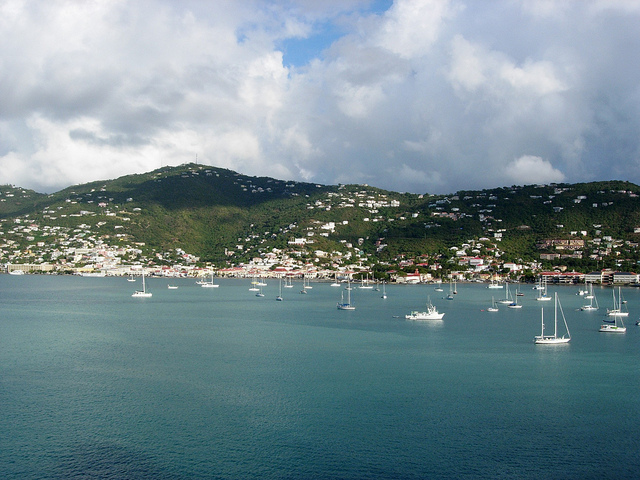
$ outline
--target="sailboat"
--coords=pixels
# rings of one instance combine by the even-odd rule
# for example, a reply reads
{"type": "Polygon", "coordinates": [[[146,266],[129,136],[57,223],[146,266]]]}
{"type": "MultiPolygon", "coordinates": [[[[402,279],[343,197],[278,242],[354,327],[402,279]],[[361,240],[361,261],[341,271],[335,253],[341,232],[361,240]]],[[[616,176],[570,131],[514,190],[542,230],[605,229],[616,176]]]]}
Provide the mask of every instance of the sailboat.
{"type": "Polygon", "coordinates": [[[258,281],[257,282],[255,275],[251,283],[251,288],[250,286],[249,291],[253,291],[258,292],[260,291],[260,288],[257,287],[258,281]]]}
{"type": "Polygon", "coordinates": [[[615,289],[612,291],[613,295],[613,309],[607,309],[607,316],[625,317],[630,314],[626,308],[626,302],[622,298],[621,288],[619,286],[619,294],[616,300],[615,289]]]}
{"type": "Polygon", "coordinates": [[[499,311],[499,310],[493,296],[492,297],[492,306],[487,308],[487,311],[491,312],[495,312],[499,311]]]}
{"type": "Polygon", "coordinates": [[[211,280],[207,282],[202,282],[200,285],[205,288],[215,288],[219,287],[219,285],[214,283],[214,274],[212,270],[211,275],[211,280]]]}
{"type": "Polygon", "coordinates": [[[276,298],[277,301],[283,301],[282,292],[282,278],[280,278],[279,287],[279,294],[276,298]]]}
{"type": "Polygon", "coordinates": [[[386,289],[385,286],[386,284],[383,280],[382,285],[382,294],[381,298],[386,299],[387,297],[386,289]]]}
{"type": "Polygon", "coordinates": [[[127,280],[127,281],[131,282],[135,282],[136,280],[133,275],[133,273],[132,272],[127,280]]]}
{"type": "Polygon", "coordinates": [[[257,293],[256,294],[257,297],[263,297],[265,296],[263,292],[262,291],[262,286],[260,286],[257,293]]]}
{"type": "Polygon", "coordinates": [[[510,292],[509,285],[510,284],[506,283],[506,296],[504,299],[500,300],[499,299],[499,303],[504,304],[510,304],[514,301],[512,296],[510,292]]]}
{"type": "Polygon", "coordinates": [[[428,297],[427,306],[427,311],[413,311],[409,314],[405,315],[405,318],[409,320],[442,320],[444,313],[438,312],[435,306],[431,302],[430,297],[428,297]]]}
{"type": "Polygon", "coordinates": [[[366,282],[364,277],[362,277],[361,286],[358,288],[363,289],[373,289],[373,286],[369,284],[369,280],[368,275],[367,273],[366,280],[366,282]]]}
{"type": "Polygon", "coordinates": [[[587,294],[584,295],[586,299],[589,299],[589,304],[587,304],[583,305],[580,309],[582,311],[591,311],[598,310],[599,306],[598,305],[597,299],[593,293],[592,286],[590,283],[591,290],[586,290],[587,294]],[[594,304],[595,301],[595,306],[594,304]]]}
{"type": "Polygon", "coordinates": [[[147,298],[152,296],[152,293],[146,291],[146,285],[145,281],[144,270],[142,272],[142,290],[138,290],[133,293],[131,297],[145,297],[147,298]]]}
{"type": "Polygon", "coordinates": [[[508,308],[517,309],[522,308],[522,304],[519,304],[517,300],[518,294],[517,296],[518,290],[516,287],[516,295],[514,298],[513,302],[512,302],[508,304],[508,308]]]}
{"type": "Polygon", "coordinates": [[[337,309],[342,310],[355,310],[355,306],[351,303],[351,289],[350,287],[346,289],[347,293],[347,299],[345,303],[344,297],[344,289],[341,293],[341,301],[337,303],[337,309]]]}
{"type": "Polygon", "coordinates": [[[536,298],[537,301],[547,301],[551,300],[551,298],[547,293],[547,281],[545,277],[544,281],[544,285],[542,282],[542,276],[540,279],[540,287],[542,288],[538,288],[539,295],[536,298]]]}
{"type": "Polygon", "coordinates": [[[333,287],[339,287],[340,285],[340,284],[337,280],[337,272],[334,277],[334,282],[330,285],[333,287]]]}
{"type": "Polygon", "coordinates": [[[585,298],[587,299],[591,299],[595,297],[595,295],[593,292],[593,285],[594,284],[590,283],[588,285],[588,290],[586,290],[585,298]]]}
{"type": "Polygon", "coordinates": [[[285,278],[285,283],[284,287],[287,288],[293,288],[292,279],[290,276],[287,278],[285,278]]]}
{"type": "Polygon", "coordinates": [[[450,279],[449,292],[448,294],[445,298],[448,300],[452,300],[454,299],[453,294],[456,293],[453,288],[453,285],[451,280],[450,279]]]}
{"type": "Polygon", "coordinates": [[[492,289],[502,289],[504,285],[497,283],[498,282],[494,279],[492,279],[490,284],[489,284],[487,288],[492,289]]]}
{"type": "Polygon", "coordinates": [[[439,281],[438,282],[436,288],[435,286],[435,291],[439,292],[443,292],[442,284],[441,280],[439,281]]]}
{"type": "Polygon", "coordinates": [[[615,295],[615,290],[613,290],[613,309],[611,310],[607,309],[607,316],[613,317],[613,320],[609,320],[605,317],[604,322],[600,327],[599,331],[607,333],[626,333],[626,328],[623,321],[623,317],[628,316],[628,311],[623,311],[621,306],[626,304],[622,301],[621,290],[619,287],[619,295],[617,301],[615,295]]]}
{"type": "Polygon", "coordinates": [[[568,327],[562,308],[558,298],[557,293],[555,293],[554,324],[554,331],[553,335],[544,335],[544,308],[541,308],[541,336],[535,336],[534,341],[537,344],[561,344],[568,343],[571,339],[570,333],[568,327]],[[559,307],[566,330],[566,336],[558,337],[558,307],[559,307]]]}

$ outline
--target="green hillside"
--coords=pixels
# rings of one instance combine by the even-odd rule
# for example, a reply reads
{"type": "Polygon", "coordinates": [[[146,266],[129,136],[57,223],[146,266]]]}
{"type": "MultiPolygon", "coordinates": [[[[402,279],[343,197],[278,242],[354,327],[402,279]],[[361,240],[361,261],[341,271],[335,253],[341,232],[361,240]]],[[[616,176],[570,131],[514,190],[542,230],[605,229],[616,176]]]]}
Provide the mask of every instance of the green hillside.
{"type": "MultiPolygon", "coordinates": [[[[526,262],[541,261],[541,254],[558,252],[557,245],[545,244],[545,240],[577,239],[585,242],[579,257],[573,252],[562,252],[562,258],[542,262],[567,264],[574,268],[588,269],[611,264],[632,268],[637,260],[640,220],[639,187],[627,182],[617,181],[571,184],[516,186],[477,191],[462,191],[449,195],[421,195],[391,192],[364,185],[327,186],[243,175],[226,169],[191,164],[178,167],[167,167],[144,174],[74,186],[49,195],[9,186],[0,186],[0,224],[2,228],[2,261],[6,262],[13,252],[26,262],[42,244],[57,251],[91,244],[134,245],[141,251],[131,255],[155,256],[170,261],[182,251],[219,266],[242,262],[277,249],[303,257],[319,251],[326,252],[328,257],[359,258],[360,262],[394,264],[403,258],[450,259],[452,250],[473,243],[467,254],[494,256],[497,248],[501,261],[526,262]]],[[[47,253],[34,254],[47,261],[47,253]]]]}

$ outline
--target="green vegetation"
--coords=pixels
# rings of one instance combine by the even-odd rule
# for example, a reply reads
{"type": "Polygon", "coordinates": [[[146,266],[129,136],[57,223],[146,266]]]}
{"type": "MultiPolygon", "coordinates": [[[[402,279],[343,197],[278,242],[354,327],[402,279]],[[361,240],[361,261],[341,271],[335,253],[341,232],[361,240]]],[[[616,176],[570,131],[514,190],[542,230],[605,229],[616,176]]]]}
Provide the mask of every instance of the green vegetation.
{"type": "MultiPolygon", "coordinates": [[[[584,271],[610,265],[633,270],[640,258],[638,250],[640,219],[639,187],[628,182],[616,181],[570,184],[516,186],[477,191],[462,191],[449,195],[419,195],[393,192],[362,185],[327,186],[248,176],[225,169],[191,164],[72,187],[47,195],[11,186],[0,186],[0,223],[3,263],[12,255],[28,256],[39,241],[51,246],[83,246],[86,238],[112,245],[135,245],[141,252],[129,254],[129,259],[154,256],[169,261],[180,257],[174,252],[183,251],[218,266],[240,263],[278,249],[331,266],[333,258],[357,258],[366,264],[397,265],[400,260],[422,258],[426,263],[438,261],[447,269],[457,267],[451,263],[455,248],[466,248],[465,256],[478,255],[503,262],[538,263],[550,268],[559,264],[584,271]],[[562,249],[548,240],[579,240],[581,246],[562,249]],[[544,254],[557,254],[558,258],[540,258],[544,254]],[[22,227],[28,224],[36,225],[28,230],[22,227]],[[320,251],[327,255],[312,255],[320,251]]],[[[50,260],[50,251],[40,256],[50,260]]],[[[377,273],[384,278],[383,268],[377,273]]]]}

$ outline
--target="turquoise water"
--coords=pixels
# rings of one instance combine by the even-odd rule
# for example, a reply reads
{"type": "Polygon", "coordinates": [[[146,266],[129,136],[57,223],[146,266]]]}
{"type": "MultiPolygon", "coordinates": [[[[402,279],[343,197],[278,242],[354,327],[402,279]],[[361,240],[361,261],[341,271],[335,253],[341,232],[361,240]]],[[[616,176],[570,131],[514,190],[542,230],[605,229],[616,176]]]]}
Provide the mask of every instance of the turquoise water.
{"type": "MultiPolygon", "coordinates": [[[[354,311],[337,311],[341,289],[318,283],[307,295],[300,295],[301,284],[283,290],[284,302],[277,302],[278,284],[271,282],[260,299],[248,291],[249,281],[222,280],[218,289],[203,289],[190,280],[172,281],[181,288],[168,291],[167,280],[147,279],[152,299],[131,298],[131,293],[141,285],[123,279],[0,275],[0,476],[9,479],[217,479],[314,478],[318,479],[529,478],[640,478],[640,328],[634,325],[640,313],[640,291],[623,289],[630,311],[626,335],[598,333],[603,311],[611,302],[611,289],[596,289],[601,312],[574,311],[585,302],[574,287],[549,288],[559,292],[572,336],[570,345],[536,346],[531,342],[540,329],[540,302],[534,301],[535,292],[526,287],[522,310],[483,311],[504,292],[479,285],[458,285],[458,296],[449,302],[430,286],[387,286],[388,299],[371,290],[353,290],[354,311]],[[403,315],[423,307],[428,295],[445,315],[443,322],[409,322],[403,315]]],[[[553,302],[545,302],[545,317],[551,324],[553,302]]]]}

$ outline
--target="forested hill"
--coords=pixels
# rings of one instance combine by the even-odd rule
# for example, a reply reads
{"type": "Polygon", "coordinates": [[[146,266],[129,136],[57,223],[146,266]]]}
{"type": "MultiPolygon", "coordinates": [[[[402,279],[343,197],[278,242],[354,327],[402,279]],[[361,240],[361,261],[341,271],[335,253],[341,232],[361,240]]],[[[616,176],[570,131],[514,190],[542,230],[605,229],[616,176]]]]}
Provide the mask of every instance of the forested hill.
{"type": "Polygon", "coordinates": [[[640,216],[639,186],[627,182],[617,181],[570,184],[515,186],[476,191],[461,191],[448,195],[410,194],[387,191],[364,185],[329,186],[249,176],[221,168],[189,164],[176,167],[166,167],[144,174],[73,186],[49,195],[10,186],[0,186],[0,215],[4,263],[10,253],[44,243],[51,248],[59,244],[98,242],[113,245],[137,245],[147,253],[184,251],[218,265],[240,262],[274,250],[296,250],[298,255],[309,255],[318,251],[339,254],[369,262],[393,262],[400,258],[447,256],[452,249],[473,242],[482,254],[498,245],[503,260],[539,261],[541,253],[557,251],[553,241],[578,239],[584,242],[580,258],[573,256],[573,263],[587,267],[600,261],[597,257],[636,262],[635,245],[639,240],[640,216]],[[603,244],[617,241],[628,247],[601,255],[603,244]],[[16,227],[33,226],[29,231],[16,227]]]}

